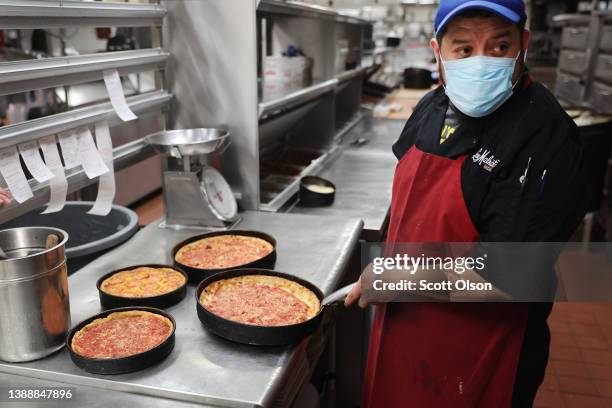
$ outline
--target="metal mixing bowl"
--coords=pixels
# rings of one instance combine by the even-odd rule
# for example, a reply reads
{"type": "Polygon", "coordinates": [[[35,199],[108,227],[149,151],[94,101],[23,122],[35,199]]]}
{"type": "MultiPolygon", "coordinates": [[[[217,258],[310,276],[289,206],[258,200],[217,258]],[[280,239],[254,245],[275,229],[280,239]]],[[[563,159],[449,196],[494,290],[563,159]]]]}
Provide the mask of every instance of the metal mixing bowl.
{"type": "Polygon", "coordinates": [[[153,147],[158,152],[165,155],[180,158],[184,156],[188,156],[213,153],[218,151],[227,146],[229,140],[230,132],[226,130],[213,128],[197,128],[195,129],[190,129],[168,130],[155,133],[145,137],[145,141],[153,147]]]}

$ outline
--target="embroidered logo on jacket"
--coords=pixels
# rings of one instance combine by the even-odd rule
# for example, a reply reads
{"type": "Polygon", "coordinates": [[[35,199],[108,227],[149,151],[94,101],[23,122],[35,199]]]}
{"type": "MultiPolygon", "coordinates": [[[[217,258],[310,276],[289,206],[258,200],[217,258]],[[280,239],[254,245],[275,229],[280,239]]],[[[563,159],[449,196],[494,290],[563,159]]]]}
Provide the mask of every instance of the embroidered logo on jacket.
{"type": "Polygon", "coordinates": [[[472,157],[472,161],[485,169],[486,171],[491,172],[495,166],[499,164],[500,160],[495,158],[493,154],[487,149],[480,148],[472,157]]]}

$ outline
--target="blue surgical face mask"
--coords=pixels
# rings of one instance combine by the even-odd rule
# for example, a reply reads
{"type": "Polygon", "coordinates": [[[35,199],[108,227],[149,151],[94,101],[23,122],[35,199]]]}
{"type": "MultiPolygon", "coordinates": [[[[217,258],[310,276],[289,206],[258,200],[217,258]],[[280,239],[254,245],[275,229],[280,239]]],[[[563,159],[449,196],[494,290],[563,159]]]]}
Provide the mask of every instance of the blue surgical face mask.
{"type": "Polygon", "coordinates": [[[482,56],[478,56],[460,59],[444,61],[440,55],[444,70],[446,83],[445,88],[446,93],[453,105],[465,115],[476,118],[483,117],[493,112],[511,97],[514,87],[512,79],[518,57],[514,58],[509,58],[482,56]]]}

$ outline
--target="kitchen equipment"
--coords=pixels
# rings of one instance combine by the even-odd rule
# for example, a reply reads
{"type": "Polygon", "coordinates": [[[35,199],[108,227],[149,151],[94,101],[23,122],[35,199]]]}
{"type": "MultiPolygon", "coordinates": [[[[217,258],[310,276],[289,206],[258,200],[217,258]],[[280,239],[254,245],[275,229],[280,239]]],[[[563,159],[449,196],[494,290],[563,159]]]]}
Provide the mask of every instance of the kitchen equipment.
{"type": "Polygon", "coordinates": [[[172,228],[193,227],[201,227],[221,229],[227,229],[238,221],[236,201],[229,185],[216,169],[207,164],[211,154],[220,154],[230,145],[229,132],[221,129],[200,128],[165,131],[146,136],[145,140],[157,151],[162,154],[162,179],[166,220],[159,226],[172,228]]]}
{"type": "Polygon", "coordinates": [[[67,348],[71,358],[75,365],[84,370],[96,374],[118,374],[136,371],[146,368],[162,360],[168,356],[174,347],[175,341],[176,322],[170,314],[158,309],[147,307],[127,307],[121,308],[111,309],[91,317],[81,322],[71,330],[66,339],[67,348]],[[141,353],[126,357],[111,359],[100,359],[85,357],[78,354],[73,350],[71,345],[73,336],[86,325],[97,319],[103,318],[114,312],[130,311],[131,310],[141,310],[161,315],[167,318],[172,322],[173,328],[172,332],[169,337],[160,344],[153,348],[141,353]]]}
{"type": "Polygon", "coordinates": [[[203,280],[198,286],[196,292],[196,306],[198,317],[204,326],[213,333],[219,336],[238,343],[270,346],[292,344],[313,333],[321,324],[324,311],[334,305],[341,303],[352,288],[354,284],[349,285],[338,290],[324,298],[323,293],[313,284],[290,274],[263,269],[234,269],[213,275],[203,280]],[[308,320],[297,324],[278,326],[259,326],[242,323],[223,318],[209,311],[200,304],[199,299],[202,292],[207,286],[216,281],[245,275],[265,275],[281,277],[298,283],[315,293],[321,302],[321,307],[318,313],[308,320]]]}
{"type": "Polygon", "coordinates": [[[300,182],[299,199],[300,205],[307,206],[328,206],[334,203],[336,188],[334,184],[323,178],[316,176],[306,176],[301,178],[300,182]]]}
{"type": "Polygon", "coordinates": [[[48,214],[41,214],[41,208],[32,211],[2,224],[4,228],[10,228],[25,227],[33,225],[46,225],[66,231],[70,238],[66,244],[65,249],[68,273],[72,274],[104,253],[128,240],[138,231],[138,217],[136,213],[128,208],[114,204],[111,211],[106,217],[95,216],[86,213],[93,207],[93,202],[83,201],[68,201],[61,211],[48,214]]]}
{"type": "Polygon", "coordinates": [[[65,248],[68,234],[61,229],[46,227],[25,227],[0,230],[0,244],[8,258],[0,260],[0,343],[0,360],[12,362],[23,362],[42,358],[62,348],[70,325],[70,315],[65,248]],[[46,249],[47,240],[50,235],[57,235],[58,243],[46,249]]]}
{"type": "Polygon", "coordinates": [[[171,156],[179,159],[185,156],[193,156],[213,153],[222,149],[225,145],[229,145],[229,132],[225,130],[210,128],[170,130],[163,131],[146,136],[145,139],[153,148],[161,154],[167,156],[171,156]]]}
{"type": "Polygon", "coordinates": [[[605,178],[608,167],[608,162],[612,145],[612,139],[609,138],[612,131],[612,115],[599,115],[595,114],[590,111],[584,111],[578,116],[573,118],[579,130],[584,155],[587,158],[586,163],[589,173],[590,186],[592,190],[591,196],[592,200],[588,210],[592,211],[596,211],[600,208],[603,197],[603,191],[605,187],[605,178]]]}
{"type": "Polygon", "coordinates": [[[198,283],[203,279],[211,275],[219,272],[241,268],[274,268],[276,260],[276,240],[268,234],[258,231],[236,230],[228,231],[217,231],[194,236],[179,243],[173,248],[171,255],[175,265],[187,272],[191,282],[198,283]],[[271,244],[274,249],[271,253],[259,259],[249,263],[241,265],[236,265],[228,268],[218,269],[207,269],[192,267],[176,261],[175,258],[176,254],[181,248],[190,243],[201,239],[224,235],[237,235],[254,237],[262,239],[271,244]]]}
{"type": "Polygon", "coordinates": [[[186,297],[188,275],[182,270],[177,267],[167,265],[155,264],[146,264],[144,265],[137,265],[124,267],[111,272],[99,278],[96,284],[99,294],[101,306],[105,308],[113,308],[135,306],[142,306],[160,308],[165,308],[178,303],[186,297]],[[185,278],[185,283],[175,290],[161,295],[149,297],[127,297],[112,295],[101,290],[101,285],[106,279],[119,272],[138,268],[140,267],[163,268],[169,268],[181,273],[185,278]]]}
{"type": "Polygon", "coordinates": [[[420,68],[405,68],[403,75],[403,83],[405,88],[414,89],[428,89],[433,85],[432,75],[431,71],[426,69],[420,68]]]}
{"type": "Polygon", "coordinates": [[[386,46],[389,47],[397,47],[399,46],[401,42],[401,38],[393,36],[389,36],[387,37],[386,38],[386,46]]]}

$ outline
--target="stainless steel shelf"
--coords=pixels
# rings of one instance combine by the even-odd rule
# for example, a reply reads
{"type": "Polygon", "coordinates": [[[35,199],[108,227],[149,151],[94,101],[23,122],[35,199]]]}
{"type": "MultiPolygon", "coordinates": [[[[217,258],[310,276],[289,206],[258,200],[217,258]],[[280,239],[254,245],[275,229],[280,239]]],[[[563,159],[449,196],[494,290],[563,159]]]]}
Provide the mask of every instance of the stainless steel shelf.
{"type": "Polygon", "coordinates": [[[308,17],[322,17],[335,18],[337,12],[331,8],[295,1],[261,0],[257,7],[258,11],[268,12],[278,14],[296,15],[308,17]]]}
{"type": "Polygon", "coordinates": [[[580,25],[587,24],[590,22],[590,15],[570,14],[559,14],[552,17],[552,24],[576,25],[580,25]]]}
{"type": "Polygon", "coordinates": [[[127,26],[133,27],[142,26],[161,25],[162,20],[166,13],[166,9],[160,5],[154,4],[121,3],[101,2],[90,2],[71,0],[0,0],[0,29],[21,28],[40,28],[85,26],[96,27],[112,26],[110,27],[127,26]]]}
{"type": "Polygon", "coordinates": [[[274,199],[267,203],[261,203],[259,209],[260,211],[271,212],[278,212],[289,200],[293,196],[299,191],[299,187],[300,179],[305,176],[318,174],[332,161],[340,154],[340,148],[337,144],[328,151],[316,159],[312,161],[312,163],[302,170],[302,171],[291,184],[287,185],[283,191],[279,192],[277,196],[274,199]]]}
{"type": "Polygon", "coordinates": [[[338,84],[338,80],[334,78],[288,93],[275,99],[261,102],[258,105],[258,115],[260,120],[274,115],[298,105],[316,98],[334,88],[338,84]]]}
{"type": "MultiPolygon", "coordinates": [[[[34,197],[21,204],[13,202],[10,206],[0,209],[0,224],[5,222],[42,206],[46,204],[49,200],[49,187],[48,182],[40,183],[33,179],[30,182],[34,197]]],[[[155,155],[154,151],[142,138],[120,146],[113,150],[114,168],[118,171],[131,166],[139,162],[155,155]]],[[[66,176],[68,183],[68,193],[77,191],[97,181],[97,179],[92,180],[88,178],[80,166],[66,172],[66,176]]]]}
{"type": "Polygon", "coordinates": [[[283,15],[316,18],[322,18],[334,20],[340,22],[355,24],[372,24],[371,21],[342,14],[330,8],[296,1],[261,0],[258,5],[257,11],[283,15]]]}
{"type": "Polygon", "coordinates": [[[337,74],[336,75],[336,79],[341,83],[363,75],[367,70],[370,67],[359,67],[337,74]]]}
{"type": "Polygon", "coordinates": [[[22,92],[37,89],[51,88],[57,86],[89,82],[102,79],[104,70],[111,69],[117,69],[121,75],[150,70],[166,65],[169,54],[160,49],[143,49],[141,50],[112,52],[96,54],[16,61],[0,63],[0,95],[22,92]]]}
{"type": "Polygon", "coordinates": [[[378,48],[371,49],[367,49],[363,51],[365,55],[370,55],[375,56],[391,52],[395,50],[395,48],[391,47],[376,47],[378,48]]]}
{"type": "MultiPolygon", "coordinates": [[[[91,125],[102,120],[107,120],[111,125],[121,122],[110,103],[110,102],[95,105],[24,122],[0,128],[0,149],[43,137],[51,134],[55,134],[69,130],[91,125]]],[[[144,94],[128,97],[127,101],[130,107],[136,114],[144,112],[154,108],[160,108],[172,99],[172,95],[164,91],[154,91],[144,94]]]]}

